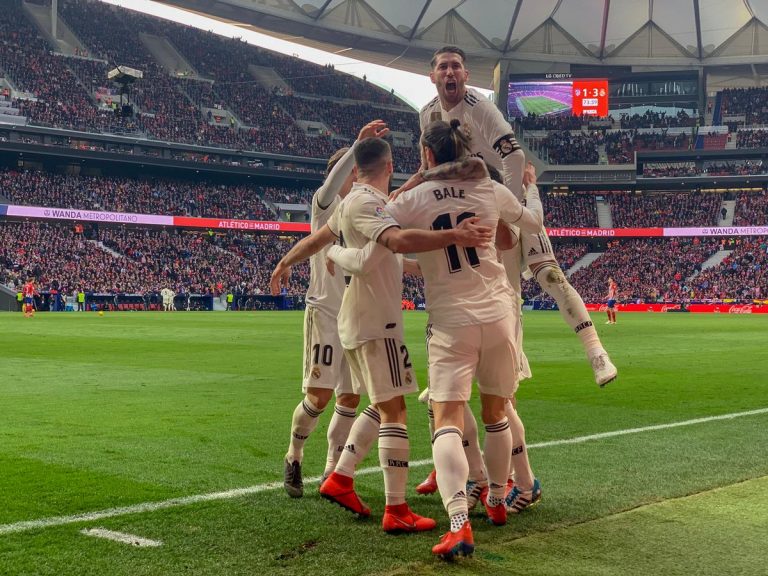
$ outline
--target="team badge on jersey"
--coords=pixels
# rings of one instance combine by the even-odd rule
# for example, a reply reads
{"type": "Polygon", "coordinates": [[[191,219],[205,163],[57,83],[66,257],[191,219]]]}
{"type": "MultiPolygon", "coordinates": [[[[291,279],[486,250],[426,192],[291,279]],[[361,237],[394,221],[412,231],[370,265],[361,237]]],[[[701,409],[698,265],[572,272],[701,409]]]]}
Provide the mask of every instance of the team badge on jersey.
{"type": "Polygon", "coordinates": [[[439,111],[434,111],[430,113],[430,122],[441,121],[442,119],[442,113],[439,111]]]}
{"type": "Polygon", "coordinates": [[[319,367],[314,367],[311,372],[312,377],[315,379],[319,379],[321,375],[321,371],[320,371],[319,367]]]}

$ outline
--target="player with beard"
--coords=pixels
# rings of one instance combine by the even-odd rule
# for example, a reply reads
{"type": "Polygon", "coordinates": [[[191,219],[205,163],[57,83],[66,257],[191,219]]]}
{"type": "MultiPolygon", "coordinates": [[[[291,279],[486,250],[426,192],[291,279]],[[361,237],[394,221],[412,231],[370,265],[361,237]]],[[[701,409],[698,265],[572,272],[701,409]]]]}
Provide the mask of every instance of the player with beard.
{"type": "MultiPolygon", "coordinates": [[[[460,48],[449,46],[436,51],[431,62],[430,77],[439,95],[420,110],[420,123],[422,131],[432,121],[458,119],[472,140],[472,155],[478,156],[502,172],[505,184],[522,202],[524,192],[520,183],[525,162],[524,154],[516,140],[512,128],[495,105],[475,90],[466,86],[470,73],[465,67],[465,54],[460,48]]],[[[537,234],[521,234],[522,255],[510,250],[504,254],[504,259],[521,257],[537,282],[557,303],[562,317],[579,337],[592,367],[597,385],[603,386],[616,378],[617,371],[604,348],[582,299],[567,279],[556,261],[546,230],[542,227],[537,234]]],[[[408,185],[416,184],[419,180],[418,174],[408,185]]]]}
{"type": "MultiPolygon", "coordinates": [[[[334,412],[327,431],[328,449],[323,479],[332,473],[342,452],[354,420],[360,395],[353,393],[350,373],[339,338],[337,318],[345,289],[344,275],[331,276],[324,265],[327,247],[310,258],[310,282],[305,299],[303,364],[304,368],[302,388],[304,397],[293,412],[289,446],[284,462],[284,487],[289,496],[296,498],[303,497],[302,459],[305,443],[316,427],[320,417],[335,392],[336,398],[334,412]]],[[[339,150],[329,159],[326,180],[313,196],[311,203],[311,230],[316,231],[325,226],[341,200],[347,196],[353,184],[354,146],[339,150]]],[[[366,425],[359,431],[358,443],[372,443],[378,434],[379,415],[367,409],[361,416],[366,425]]],[[[382,120],[374,120],[361,129],[357,142],[369,137],[383,137],[390,131],[382,120]]]]}

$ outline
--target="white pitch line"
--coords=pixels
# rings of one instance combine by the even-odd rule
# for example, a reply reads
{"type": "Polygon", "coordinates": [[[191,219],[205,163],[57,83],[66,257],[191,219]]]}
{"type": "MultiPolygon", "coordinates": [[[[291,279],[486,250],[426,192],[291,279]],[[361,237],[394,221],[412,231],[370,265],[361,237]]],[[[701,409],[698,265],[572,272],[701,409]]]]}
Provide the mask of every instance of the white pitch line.
{"type": "Polygon", "coordinates": [[[94,528],[92,529],[84,529],[79,532],[82,534],[91,537],[96,537],[110,540],[138,547],[159,547],[164,544],[160,541],[143,538],[132,534],[113,531],[102,528],[94,528]]]}
{"type": "MultiPolygon", "coordinates": [[[[66,525],[134,514],[146,513],[164,509],[173,508],[204,502],[232,499],[258,493],[282,488],[282,482],[273,482],[253,486],[212,493],[194,495],[155,502],[150,502],[67,516],[52,517],[0,525],[0,535],[23,532],[38,529],[66,525]]],[[[613,437],[694,425],[715,421],[735,419],[743,417],[768,414],[768,408],[746,411],[649,426],[613,431],[565,439],[529,444],[528,448],[533,449],[581,443],[613,437]]],[[[382,472],[379,467],[371,467],[358,470],[356,475],[365,475],[382,472]]],[[[410,468],[431,465],[431,459],[410,462],[410,468]]],[[[304,481],[308,484],[319,482],[321,477],[312,477],[304,481]]]]}

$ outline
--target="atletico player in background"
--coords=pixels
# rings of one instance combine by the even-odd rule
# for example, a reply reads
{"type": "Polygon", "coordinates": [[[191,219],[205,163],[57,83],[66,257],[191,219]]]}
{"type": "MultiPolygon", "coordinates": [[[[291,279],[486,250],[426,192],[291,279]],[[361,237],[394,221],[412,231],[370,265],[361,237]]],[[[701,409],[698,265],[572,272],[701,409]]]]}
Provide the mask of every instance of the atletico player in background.
{"type": "Polygon", "coordinates": [[[616,283],[612,277],[609,277],[608,282],[607,307],[607,312],[608,320],[605,324],[616,324],[616,311],[615,307],[618,288],[616,283]]]}
{"type": "Polygon", "coordinates": [[[23,300],[23,308],[25,317],[34,317],[35,305],[34,298],[39,295],[34,284],[34,278],[29,277],[22,288],[23,300]]]}

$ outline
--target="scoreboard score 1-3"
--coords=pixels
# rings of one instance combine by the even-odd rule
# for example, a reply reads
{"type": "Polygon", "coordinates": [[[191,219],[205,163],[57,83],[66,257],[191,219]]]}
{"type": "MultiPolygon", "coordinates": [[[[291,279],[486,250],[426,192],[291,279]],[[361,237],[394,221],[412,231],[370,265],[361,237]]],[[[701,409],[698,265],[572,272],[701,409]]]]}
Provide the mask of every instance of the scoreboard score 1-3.
{"type": "Polygon", "coordinates": [[[572,114],[578,116],[584,115],[602,117],[607,117],[609,108],[608,103],[608,79],[572,79],[572,114]]]}

